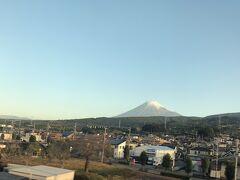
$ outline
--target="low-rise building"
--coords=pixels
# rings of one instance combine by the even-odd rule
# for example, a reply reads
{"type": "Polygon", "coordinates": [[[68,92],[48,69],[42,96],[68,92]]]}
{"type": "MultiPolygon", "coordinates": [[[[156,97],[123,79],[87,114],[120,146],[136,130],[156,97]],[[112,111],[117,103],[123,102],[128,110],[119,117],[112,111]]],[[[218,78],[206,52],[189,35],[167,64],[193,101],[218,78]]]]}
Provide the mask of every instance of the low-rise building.
{"type": "Polygon", "coordinates": [[[0,150],[3,149],[7,148],[6,147],[6,145],[4,144],[0,144],[0,150]]]}
{"type": "Polygon", "coordinates": [[[205,155],[203,156],[213,155],[213,150],[209,148],[205,147],[195,147],[190,149],[190,154],[193,155],[205,155]]]}
{"type": "Polygon", "coordinates": [[[137,147],[132,150],[130,150],[130,155],[133,159],[134,158],[138,159],[143,151],[145,151],[149,159],[150,158],[155,159],[157,158],[160,165],[162,162],[162,158],[163,160],[164,155],[169,154],[174,162],[175,162],[175,158],[176,150],[166,146],[156,145],[145,145],[137,147]]]}
{"type": "Polygon", "coordinates": [[[72,170],[65,169],[53,167],[41,165],[37,166],[32,166],[16,168],[9,169],[9,174],[25,177],[30,179],[43,180],[73,180],[74,178],[74,171],[72,170]]]}
{"type": "Polygon", "coordinates": [[[12,133],[4,133],[6,132],[2,133],[4,132],[0,133],[0,139],[6,141],[12,141],[12,133]]]}
{"type": "Polygon", "coordinates": [[[62,133],[54,132],[49,134],[50,139],[55,140],[61,140],[62,138],[62,133]]]}
{"type": "Polygon", "coordinates": [[[73,140],[75,139],[75,134],[72,132],[66,132],[62,133],[62,136],[64,139],[73,140]]]}
{"type": "Polygon", "coordinates": [[[21,137],[21,140],[24,141],[29,142],[31,136],[35,136],[36,137],[36,141],[38,142],[42,142],[43,141],[40,134],[36,133],[26,133],[25,136],[21,137]]]}
{"type": "Polygon", "coordinates": [[[110,139],[110,144],[113,150],[113,157],[116,159],[120,159],[124,158],[124,149],[126,145],[126,140],[124,139],[112,139],[111,141],[110,139]]]}

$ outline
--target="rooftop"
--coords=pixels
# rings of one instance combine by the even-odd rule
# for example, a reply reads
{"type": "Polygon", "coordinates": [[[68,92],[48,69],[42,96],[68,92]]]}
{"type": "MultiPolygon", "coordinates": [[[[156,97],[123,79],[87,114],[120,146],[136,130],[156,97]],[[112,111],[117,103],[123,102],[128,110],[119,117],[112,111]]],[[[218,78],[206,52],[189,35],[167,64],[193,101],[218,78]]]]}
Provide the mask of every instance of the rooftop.
{"type": "Polygon", "coordinates": [[[110,139],[110,144],[113,145],[118,145],[124,142],[125,141],[127,140],[123,139],[112,139],[111,141],[110,139]]]}
{"type": "Polygon", "coordinates": [[[60,175],[58,174],[63,174],[68,173],[73,171],[71,170],[64,169],[48,166],[41,165],[37,166],[23,167],[12,169],[8,172],[11,173],[15,173],[13,172],[19,173],[35,175],[40,176],[46,177],[51,176],[60,175]]]}

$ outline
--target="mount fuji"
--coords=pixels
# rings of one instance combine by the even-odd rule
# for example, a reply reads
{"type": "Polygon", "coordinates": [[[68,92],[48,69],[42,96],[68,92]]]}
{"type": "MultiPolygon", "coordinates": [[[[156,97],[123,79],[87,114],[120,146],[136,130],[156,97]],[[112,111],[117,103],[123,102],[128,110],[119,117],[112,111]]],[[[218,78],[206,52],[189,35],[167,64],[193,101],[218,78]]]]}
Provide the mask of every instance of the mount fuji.
{"type": "Polygon", "coordinates": [[[179,113],[172,111],[169,110],[164,107],[157,101],[149,101],[131,110],[117,116],[115,117],[144,117],[161,116],[169,117],[182,116],[179,113]]]}

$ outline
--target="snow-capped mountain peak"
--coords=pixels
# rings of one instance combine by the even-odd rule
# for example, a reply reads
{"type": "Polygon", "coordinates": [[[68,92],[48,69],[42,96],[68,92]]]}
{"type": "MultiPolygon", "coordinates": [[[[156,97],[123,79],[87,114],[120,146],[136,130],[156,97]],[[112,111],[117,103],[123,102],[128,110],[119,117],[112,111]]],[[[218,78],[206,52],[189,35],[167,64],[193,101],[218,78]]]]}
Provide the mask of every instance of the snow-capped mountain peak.
{"type": "Polygon", "coordinates": [[[167,109],[163,106],[157,101],[149,101],[131,110],[117,116],[118,117],[143,117],[160,116],[164,116],[168,117],[172,116],[182,116],[178,113],[174,112],[167,109]]]}
{"type": "Polygon", "coordinates": [[[163,107],[162,108],[164,107],[157,101],[149,101],[145,103],[147,103],[147,107],[148,106],[159,109],[159,108],[163,107]]]}

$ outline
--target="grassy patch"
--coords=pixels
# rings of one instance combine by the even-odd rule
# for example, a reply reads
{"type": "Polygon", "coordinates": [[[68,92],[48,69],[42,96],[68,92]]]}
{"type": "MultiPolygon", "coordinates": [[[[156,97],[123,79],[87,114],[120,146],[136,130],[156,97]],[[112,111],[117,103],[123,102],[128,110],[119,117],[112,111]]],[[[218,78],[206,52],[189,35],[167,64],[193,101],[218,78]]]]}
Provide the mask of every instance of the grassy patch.
{"type": "Polygon", "coordinates": [[[106,179],[104,177],[94,173],[87,173],[83,172],[80,170],[81,171],[76,171],[75,173],[74,180],[102,180],[106,179]]]}
{"type": "Polygon", "coordinates": [[[110,177],[119,176],[124,178],[136,176],[136,173],[130,170],[131,169],[121,168],[106,168],[108,169],[103,169],[95,171],[93,171],[93,172],[105,177],[109,177],[110,175],[110,177]]]}

